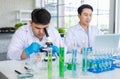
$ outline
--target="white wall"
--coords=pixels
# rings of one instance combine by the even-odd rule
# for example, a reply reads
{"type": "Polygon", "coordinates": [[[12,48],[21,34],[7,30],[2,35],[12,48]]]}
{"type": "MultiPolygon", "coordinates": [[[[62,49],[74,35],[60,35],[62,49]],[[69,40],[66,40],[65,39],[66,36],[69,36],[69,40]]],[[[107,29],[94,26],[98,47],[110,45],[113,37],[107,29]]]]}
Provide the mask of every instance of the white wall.
{"type": "Polygon", "coordinates": [[[110,7],[109,20],[109,33],[114,33],[115,31],[114,32],[115,26],[114,28],[115,24],[115,10],[116,0],[110,0],[110,7]]]}
{"type": "Polygon", "coordinates": [[[119,3],[120,5],[120,0],[109,0],[111,1],[110,6],[111,4],[110,9],[110,17],[109,17],[110,19],[109,26],[110,24],[109,28],[109,32],[112,33],[117,33],[115,34],[119,33],[120,35],[120,8],[118,7],[120,7],[119,3]],[[113,6],[114,6],[114,7],[113,8],[113,6]]]}
{"type": "Polygon", "coordinates": [[[120,0],[116,0],[116,7],[115,5],[116,8],[115,19],[116,17],[115,22],[115,33],[120,33],[120,7],[119,9],[120,5],[120,0]]]}
{"type": "MultiPolygon", "coordinates": [[[[64,0],[59,0],[58,13],[59,11],[58,16],[64,16],[65,14],[65,10],[64,12],[65,8],[64,10],[65,6],[61,4],[64,4],[64,0]]],[[[59,27],[63,27],[64,28],[63,26],[66,24],[64,24],[65,20],[64,17],[62,17],[58,19],[58,25],[59,27]]]]}
{"type": "Polygon", "coordinates": [[[13,27],[17,21],[16,20],[16,11],[19,10],[30,10],[34,9],[35,5],[35,1],[33,0],[0,0],[0,27],[13,27]]]}

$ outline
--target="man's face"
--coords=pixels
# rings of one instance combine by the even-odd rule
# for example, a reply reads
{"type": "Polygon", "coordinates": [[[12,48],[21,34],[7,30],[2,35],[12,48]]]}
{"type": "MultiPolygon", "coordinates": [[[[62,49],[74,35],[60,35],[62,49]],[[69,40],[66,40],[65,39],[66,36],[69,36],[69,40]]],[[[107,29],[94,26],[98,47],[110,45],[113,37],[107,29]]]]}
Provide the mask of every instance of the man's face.
{"type": "Polygon", "coordinates": [[[39,24],[33,23],[35,22],[30,22],[32,29],[33,32],[35,36],[41,40],[44,36],[45,35],[44,28],[48,28],[49,24],[45,25],[39,24]]]}
{"type": "Polygon", "coordinates": [[[81,15],[79,13],[78,16],[80,20],[80,24],[85,25],[87,25],[88,26],[92,18],[92,10],[87,8],[85,8],[84,10],[83,8],[81,15]]]}

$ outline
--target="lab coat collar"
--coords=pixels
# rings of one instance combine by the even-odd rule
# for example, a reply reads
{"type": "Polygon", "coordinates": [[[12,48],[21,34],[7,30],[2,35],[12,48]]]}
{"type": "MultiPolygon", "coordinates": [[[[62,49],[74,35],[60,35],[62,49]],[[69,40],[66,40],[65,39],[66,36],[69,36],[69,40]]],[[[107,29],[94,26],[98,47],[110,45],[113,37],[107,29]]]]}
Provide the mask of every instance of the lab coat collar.
{"type": "MultiPolygon", "coordinates": [[[[85,31],[79,23],[76,25],[76,26],[78,30],[82,30],[85,31]]],[[[91,29],[89,24],[88,29],[89,31],[91,29]]]]}

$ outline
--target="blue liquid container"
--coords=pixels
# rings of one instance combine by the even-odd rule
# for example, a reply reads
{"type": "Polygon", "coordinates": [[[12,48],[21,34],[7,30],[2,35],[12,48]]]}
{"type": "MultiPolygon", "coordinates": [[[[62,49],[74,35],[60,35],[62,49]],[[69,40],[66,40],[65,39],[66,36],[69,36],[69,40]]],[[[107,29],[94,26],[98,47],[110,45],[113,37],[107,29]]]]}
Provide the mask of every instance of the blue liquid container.
{"type": "Polygon", "coordinates": [[[87,72],[88,66],[87,53],[87,48],[83,48],[82,53],[82,72],[85,73],[87,72]]]}
{"type": "Polygon", "coordinates": [[[76,57],[77,51],[78,50],[74,49],[72,51],[72,75],[75,76],[76,74],[76,57]]]}

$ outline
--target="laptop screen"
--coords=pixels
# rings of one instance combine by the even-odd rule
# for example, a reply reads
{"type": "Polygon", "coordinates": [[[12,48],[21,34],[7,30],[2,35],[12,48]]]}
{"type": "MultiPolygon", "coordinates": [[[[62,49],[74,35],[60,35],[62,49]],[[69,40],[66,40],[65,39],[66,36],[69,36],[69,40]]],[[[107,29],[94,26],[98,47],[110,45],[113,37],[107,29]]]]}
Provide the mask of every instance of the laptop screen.
{"type": "Polygon", "coordinates": [[[111,48],[118,48],[119,44],[120,34],[106,34],[104,35],[100,35],[96,36],[94,42],[93,47],[94,49],[98,49],[111,48]]]}

